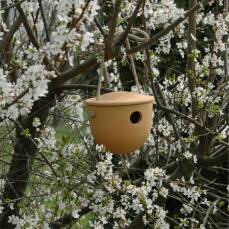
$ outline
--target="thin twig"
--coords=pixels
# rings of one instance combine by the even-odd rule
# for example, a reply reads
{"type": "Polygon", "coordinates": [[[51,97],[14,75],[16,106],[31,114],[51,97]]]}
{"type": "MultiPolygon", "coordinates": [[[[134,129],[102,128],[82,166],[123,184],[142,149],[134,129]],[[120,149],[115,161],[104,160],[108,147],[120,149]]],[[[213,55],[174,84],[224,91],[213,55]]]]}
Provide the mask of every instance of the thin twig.
{"type": "Polygon", "coordinates": [[[75,23],[75,25],[79,23],[78,22],[83,18],[85,12],[88,7],[89,4],[91,0],[86,0],[88,1],[84,4],[86,5],[84,6],[82,11],[80,15],[77,19],[75,23]]]}
{"type": "MultiPolygon", "coordinates": [[[[22,18],[22,21],[28,36],[30,40],[34,46],[35,47],[39,50],[41,46],[34,33],[33,32],[33,31],[23,10],[19,4],[17,7],[17,9],[22,18]]],[[[59,71],[55,68],[49,59],[47,55],[45,55],[43,61],[45,65],[55,71],[56,74],[59,75],[59,71]]]]}
{"type": "Polygon", "coordinates": [[[136,7],[135,7],[134,11],[129,20],[126,28],[123,33],[122,33],[118,39],[117,44],[118,45],[120,46],[121,45],[125,42],[131,29],[136,18],[140,8],[141,7],[144,0],[139,0],[137,3],[136,7]]]}
{"type": "Polygon", "coordinates": [[[100,71],[99,75],[98,84],[96,96],[96,99],[99,100],[100,96],[101,89],[102,85],[102,78],[104,70],[104,58],[102,55],[100,62],[100,71]]]}
{"type": "Polygon", "coordinates": [[[22,1],[18,1],[13,4],[10,5],[1,9],[3,11],[8,10],[15,7],[19,5],[25,1],[27,0],[20,0],[22,1]]]}
{"type": "Polygon", "coordinates": [[[39,7],[41,12],[41,16],[43,21],[44,27],[46,34],[46,38],[48,42],[50,41],[50,37],[48,29],[47,22],[45,16],[43,7],[42,2],[42,0],[38,0],[39,4],[39,7]]]}
{"type": "MultiPolygon", "coordinates": [[[[213,209],[214,205],[212,202],[208,209],[205,217],[203,221],[203,225],[202,223],[203,227],[204,228],[207,222],[207,220],[212,209],[213,209]]],[[[217,199],[216,204],[218,201],[217,199]]]]}
{"type": "Polygon", "coordinates": [[[4,53],[5,49],[7,48],[11,41],[15,32],[17,31],[20,26],[22,22],[22,16],[21,18],[20,14],[14,23],[11,27],[8,33],[5,34],[3,38],[0,42],[0,52],[1,54],[4,53]]]}
{"type": "Polygon", "coordinates": [[[98,20],[99,19],[95,18],[94,21],[99,30],[104,37],[106,36],[106,32],[104,30],[102,26],[98,20]]]}
{"type": "MultiPolygon", "coordinates": [[[[201,128],[204,128],[204,126],[196,120],[195,119],[188,116],[187,115],[177,111],[169,108],[160,104],[161,105],[157,105],[157,108],[163,110],[174,114],[179,116],[180,117],[181,117],[198,126],[201,128]]],[[[211,131],[207,129],[209,133],[210,131],[211,133],[211,131]]]]}
{"type": "Polygon", "coordinates": [[[159,41],[160,38],[167,34],[177,26],[184,21],[194,12],[199,9],[200,9],[201,5],[199,4],[196,5],[184,14],[184,16],[179,18],[171,24],[159,32],[154,36],[147,41],[128,50],[127,49],[127,54],[130,54],[138,52],[146,48],[147,46],[152,45],[159,41]]]}
{"type": "Polygon", "coordinates": [[[22,21],[26,31],[30,39],[30,40],[34,46],[38,49],[40,48],[40,45],[35,35],[34,34],[32,29],[27,19],[27,17],[24,12],[20,5],[17,5],[17,9],[22,18],[22,21]]]}
{"type": "Polygon", "coordinates": [[[55,229],[53,228],[58,229],[63,228],[63,227],[68,225],[72,222],[76,222],[77,221],[84,215],[91,211],[91,209],[90,209],[86,207],[87,208],[80,209],[82,210],[78,212],[79,216],[77,219],[75,218],[70,214],[63,215],[62,217],[54,221],[49,223],[50,228],[55,229]]]}
{"type": "MultiPolygon", "coordinates": [[[[72,84],[70,85],[61,85],[60,88],[62,90],[71,90],[86,89],[97,89],[97,85],[80,84],[72,84]]],[[[113,92],[113,90],[109,88],[107,88],[101,87],[101,91],[108,92],[113,92]]]]}
{"type": "Polygon", "coordinates": [[[11,102],[6,104],[4,108],[3,106],[3,109],[7,109],[11,106],[18,102],[18,100],[19,100],[30,90],[28,88],[26,89],[18,96],[11,102]]]}
{"type": "MultiPolygon", "coordinates": [[[[41,151],[38,150],[39,153],[46,163],[48,165],[55,176],[56,178],[60,178],[59,177],[52,165],[41,151]]],[[[15,121],[11,119],[11,120],[20,130],[22,133],[24,130],[24,129],[18,121],[15,121]]],[[[37,147],[38,149],[37,144],[32,137],[28,135],[29,136],[27,136],[30,141],[36,148],[37,150],[37,147]]]]}
{"type": "MultiPolygon", "coordinates": [[[[131,64],[131,68],[134,78],[138,91],[139,95],[140,93],[140,85],[138,79],[136,70],[134,62],[133,56],[131,53],[130,58],[131,64]]],[[[128,37],[126,40],[127,48],[130,49],[130,45],[128,37]]]]}
{"type": "MultiPolygon", "coordinates": [[[[99,67],[99,65],[98,61],[95,56],[92,59],[88,60],[83,63],[79,65],[75,66],[68,70],[59,74],[59,75],[60,76],[53,80],[55,83],[53,81],[53,86],[56,87],[74,77],[83,73],[88,72],[99,67]]],[[[147,41],[138,46],[136,46],[126,51],[128,55],[129,54],[132,54],[140,51],[145,49],[148,45],[154,44],[162,37],[168,33],[187,18],[192,12],[199,9],[200,5],[198,4],[193,8],[189,11],[185,13],[185,17],[182,17],[176,20],[176,21],[154,36],[147,41]]],[[[120,56],[121,52],[113,52],[115,53],[111,53],[111,55],[105,57],[105,61],[106,61],[114,57],[120,56]]]]}

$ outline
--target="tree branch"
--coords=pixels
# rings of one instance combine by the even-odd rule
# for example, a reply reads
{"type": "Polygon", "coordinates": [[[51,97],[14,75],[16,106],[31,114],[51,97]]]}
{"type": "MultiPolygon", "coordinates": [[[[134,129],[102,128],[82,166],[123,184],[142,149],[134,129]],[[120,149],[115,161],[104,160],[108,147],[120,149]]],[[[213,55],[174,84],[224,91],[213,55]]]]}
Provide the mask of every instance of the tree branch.
{"type": "Polygon", "coordinates": [[[59,74],[59,75],[57,78],[53,79],[51,87],[55,88],[69,80],[75,77],[76,81],[81,77],[80,74],[86,73],[91,71],[91,70],[95,69],[99,67],[99,64],[96,58],[94,56],[93,58],[79,65],[75,66],[64,72],[59,74]]]}
{"type": "MultiPolygon", "coordinates": [[[[68,70],[59,74],[59,75],[60,76],[55,79],[54,78],[55,83],[53,83],[54,87],[58,87],[59,85],[80,74],[88,72],[99,67],[99,63],[95,57],[91,58],[93,59],[88,60],[83,63],[79,65],[75,66],[68,70]]],[[[175,21],[175,22],[168,26],[157,34],[151,38],[147,41],[126,51],[128,55],[129,54],[132,54],[145,49],[148,46],[156,43],[158,40],[169,32],[182,22],[193,12],[199,9],[200,8],[200,4],[198,4],[190,10],[183,15],[185,16],[180,18],[175,21]]],[[[115,57],[120,56],[121,53],[118,51],[114,51],[112,54],[111,52],[109,56],[106,56],[105,61],[115,57]]]]}
{"type": "MultiPolygon", "coordinates": [[[[97,89],[97,85],[93,85],[81,84],[73,84],[69,85],[61,85],[60,88],[62,90],[73,90],[84,89],[88,89],[93,90],[97,89]]],[[[113,90],[109,88],[101,88],[101,91],[108,92],[113,92],[113,90]]]]}
{"type": "MultiPolygon", "coordinates": [[[[20,0],[22,1],[18,1],[14,3],[2,8],[1,10],[5,11],[6,10],[10,10],[10,9],[15,7],[19,5],[25,1],[27,0],[20,0]]],[[[5,2],[7,2],[6,0],[5,2]]]]}
{"type": "Polygon", "coordinates": [[[90,212],[91,210],[88,208],[84,208],[77,214],[79,214],[79,218],[74,218],[71,214],[67,214],[58,219],[53,222],[52,222],[48,225],[52,228],[50,229],[60,229],[72,223],[72,222],[76,222],[77,221],[84,215],[90,212]]]}
{"type": "Polygon", "coordinates": [[[201,5],[199,4],[196,5],[184,14],[184,16],[179,18],[171,24],[159,32],[154,36],[147,41],[128,50],[127,49],[127,54],[130,54],[138,52],[146,48],[147,46],[152,45],[159,41],[160,38],[167,34],[177,26],[188,18],[191,14],[199,9],[200,9],[201,5]]]}
{"type": "MultiPolygon", "coordinates": [[[[201,128],[206,128],[203,125],[196,120],[190,117],[185,114],[182,113],[169,108],[160,104],[161,105],[157,105],[157,108],[163,110],[174,114],[185,119],[194,124],[200,127],[201,128]]],[[[206,129],[208,132],[212,132],[210,130],[206,129]]]]}
{"type": "Polygon", "coordinates": [[[21,18],[20,14],[14,23],[11,27],[9,32],[5,34],[3,38],[0,42],[0,54],[3,54],[5,50],[9,45],[14,35],[14,34],[20,26],[22,22],[22,16],[21,18]]]}
{"type": "Polygon", "coordinates": [[[48,41],[50,41],[50,37],[48,28],[47,23],[45,16],[43,7],[42,2],[42,0],[38,0],[39,4],[40,12],[41,10],[41,15],[43,22],[46,35],[47,42],[48,41]]]}
{"type": "Polygon", "coordinates": [[[137,229],[144,228],[144,223],[142,218],[144,214],[143,213],[139,213],[141,214],[137,215],[130,225],[124,229],[137,229]]]}
{"type": "Polygon", "coordinates": [[[106,32],[104,30],[102,26],[98,20],[99,19],[95,18],[94,21],[100,32],[104,37],[106,36],[106,32]]]}
{"type": "MultiPolygon", "coordinates": [[[[190,14],[188,22],[188,40],[187,59],[187,68],[188,82],[188,86],[191,96],[192,104],[191,102],[192,110],[192,116],[195,117],[197,112],[197,103],[196,99],[193,94],[195,87],[195,63],[192,53],[196,46],[196,13],[195,11],[190,14]]],[[[196,5],[197,4],[197,0],[189,0],[189,7],[190,9],[196,5]]]]}
{"type": "MultiPolygon", "coordinates": [[[[160,101],[159,96],[161,97],[162,102],[165,106],[167,105],[162,93],[160,86],[158,82],[154,83],[153,78],[152,70],[151,65],[149,53],[149,50],[147,46],[146,53],[146,61],[148,68],[148,72],[150,77],[150,81],[154,96],[157,103],[158,107],[163,107],[163,106],[160,101]],[[157,85],[157,89],[156,87],[157,85]]],[[[178,129],[175,121],[171,113],[167,112],[167,116],[173,128],[176,138],[179,139],[180,137],[180,133],[178,129]]]]}
{"type": "Polygon", "coordinates": [[[31,27],[23,10],[20,5],[19,3],[17,6],[16,6],[19,13],[21,15],[23,24],[28,35],[30,39],[30,40],[34,46],[38,49],[40,48],[40,45],[36,37],[33,32],[32,28],[31,27]]]}
{"type": "Polygon", "coordinates": [[[4,106],[6,107],[3,107],[3,109],[7,109],[11,106],[18,102],[18,100],[22,98],[29,90],[28,88],[26,89],[17,97],[10,103],[8,103],[4,106]]]}
{"type": "Polygon", "coordinates": [[[227,146],[224,151],[218,155],[214,157],[210,158],[211,157],[199,157],[198,159],[198,163],[199,165],[204,167],[209,166],[218,165],[222,165],[224,163],[228,163],[229,155],[229,150],[227,146]]]}
{"type": "Polygon", "coordinates": [[[82,19],[85,12],[91,0],[87,0],[87,2],[86,2],[84,7],[80,15],[77,19],[75,23],[76,24],[82,19]]]}
{"type": "MultiPolygon", "coordinates": [[[[31,25],[30,25],[24,12],[20,5],[17,5],[17,9],[19,13],[22,18],[22,21],[28,36],[30,40],[34,46],[35,47],[39,50],[41,47],[41,46],[35,35],[32,30],[31,25]]],[[[56,74],[59,75],[59,73],[57,69],[53,66],[51,62],[47,56],[48,55],[45,55],[43,61],[45,65],[49,68],[50,68],[55,71],[56,74]]]]}
{"type": "Polygon", "coordinates": [[[141,7],[144,0],[139,0],[137,3],[137,4],[134,11],[129,20],[126,28],[123,33],[122,33],[118,39],[117,44],[119,46],[120,46],[125,43],[126,39],[127,38],[129,33],[130,33],[131,28],[136,18],[140,8],[141,7]]]}
{"type": "Polygon", "coordinates": [[[118,15],[120,11],[120,6],[122,1],[120,0],[116,0],[115,3],[115,4],[114,8],[110,25],[110,28],[108,36],[105,43],[105,52],[106,58],[110,58],[112,51],[113,42],[115,34],[116,27],[118,19],[118,15]]]}

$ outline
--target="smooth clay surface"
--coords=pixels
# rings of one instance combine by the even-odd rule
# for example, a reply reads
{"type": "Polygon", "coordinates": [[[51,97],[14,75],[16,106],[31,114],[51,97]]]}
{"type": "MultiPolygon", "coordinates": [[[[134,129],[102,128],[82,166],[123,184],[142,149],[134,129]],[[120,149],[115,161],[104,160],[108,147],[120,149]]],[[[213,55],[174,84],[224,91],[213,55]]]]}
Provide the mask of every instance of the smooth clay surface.
{"type": "Polygon", "coordinates": [[[87,108],[89,113],[90,119],[90,123],[92,134],[97,144],[103,144],[107,150],[113,153],[124,154],[132,152],[137,149],[141,147],[147,139],[151,128],[152,118],[152,103],[153,97],[136,94],[128,92],[113,92],[107,94],[101,96],[99,100],[93,98],[86,100],[87,108]],[[103,96],[106,98],[103,100],[103,96]]]}

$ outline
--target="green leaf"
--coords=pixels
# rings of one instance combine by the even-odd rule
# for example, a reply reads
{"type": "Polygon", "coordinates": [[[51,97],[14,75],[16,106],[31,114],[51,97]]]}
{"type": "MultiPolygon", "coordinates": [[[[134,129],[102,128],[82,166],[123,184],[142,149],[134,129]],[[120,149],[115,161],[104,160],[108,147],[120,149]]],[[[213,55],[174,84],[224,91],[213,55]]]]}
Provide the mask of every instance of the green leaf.
{"type": "Polygon", "coordinates": [[[21,135],[27,138],[31,137],[30,130],[28,128],[24,129],[21,133],[21,135]]]}

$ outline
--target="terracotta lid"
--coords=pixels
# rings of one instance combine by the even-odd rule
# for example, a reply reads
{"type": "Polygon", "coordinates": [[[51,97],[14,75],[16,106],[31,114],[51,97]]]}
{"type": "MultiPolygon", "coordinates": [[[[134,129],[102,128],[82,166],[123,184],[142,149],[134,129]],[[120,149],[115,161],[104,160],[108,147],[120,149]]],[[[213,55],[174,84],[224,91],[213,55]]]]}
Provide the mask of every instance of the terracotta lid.
{"type": "Polygon", "coordinates": [[[148,103],[153,101],[153,97],[151,96],[138,94],[129,92],[124,92],[120,91],[118,92],[111,92],[100,96],[99,100],[96,100],[96,97],[90,98],[85,101],[87,105],[102,106],[114,106],[131,105],[148,103]]]}

